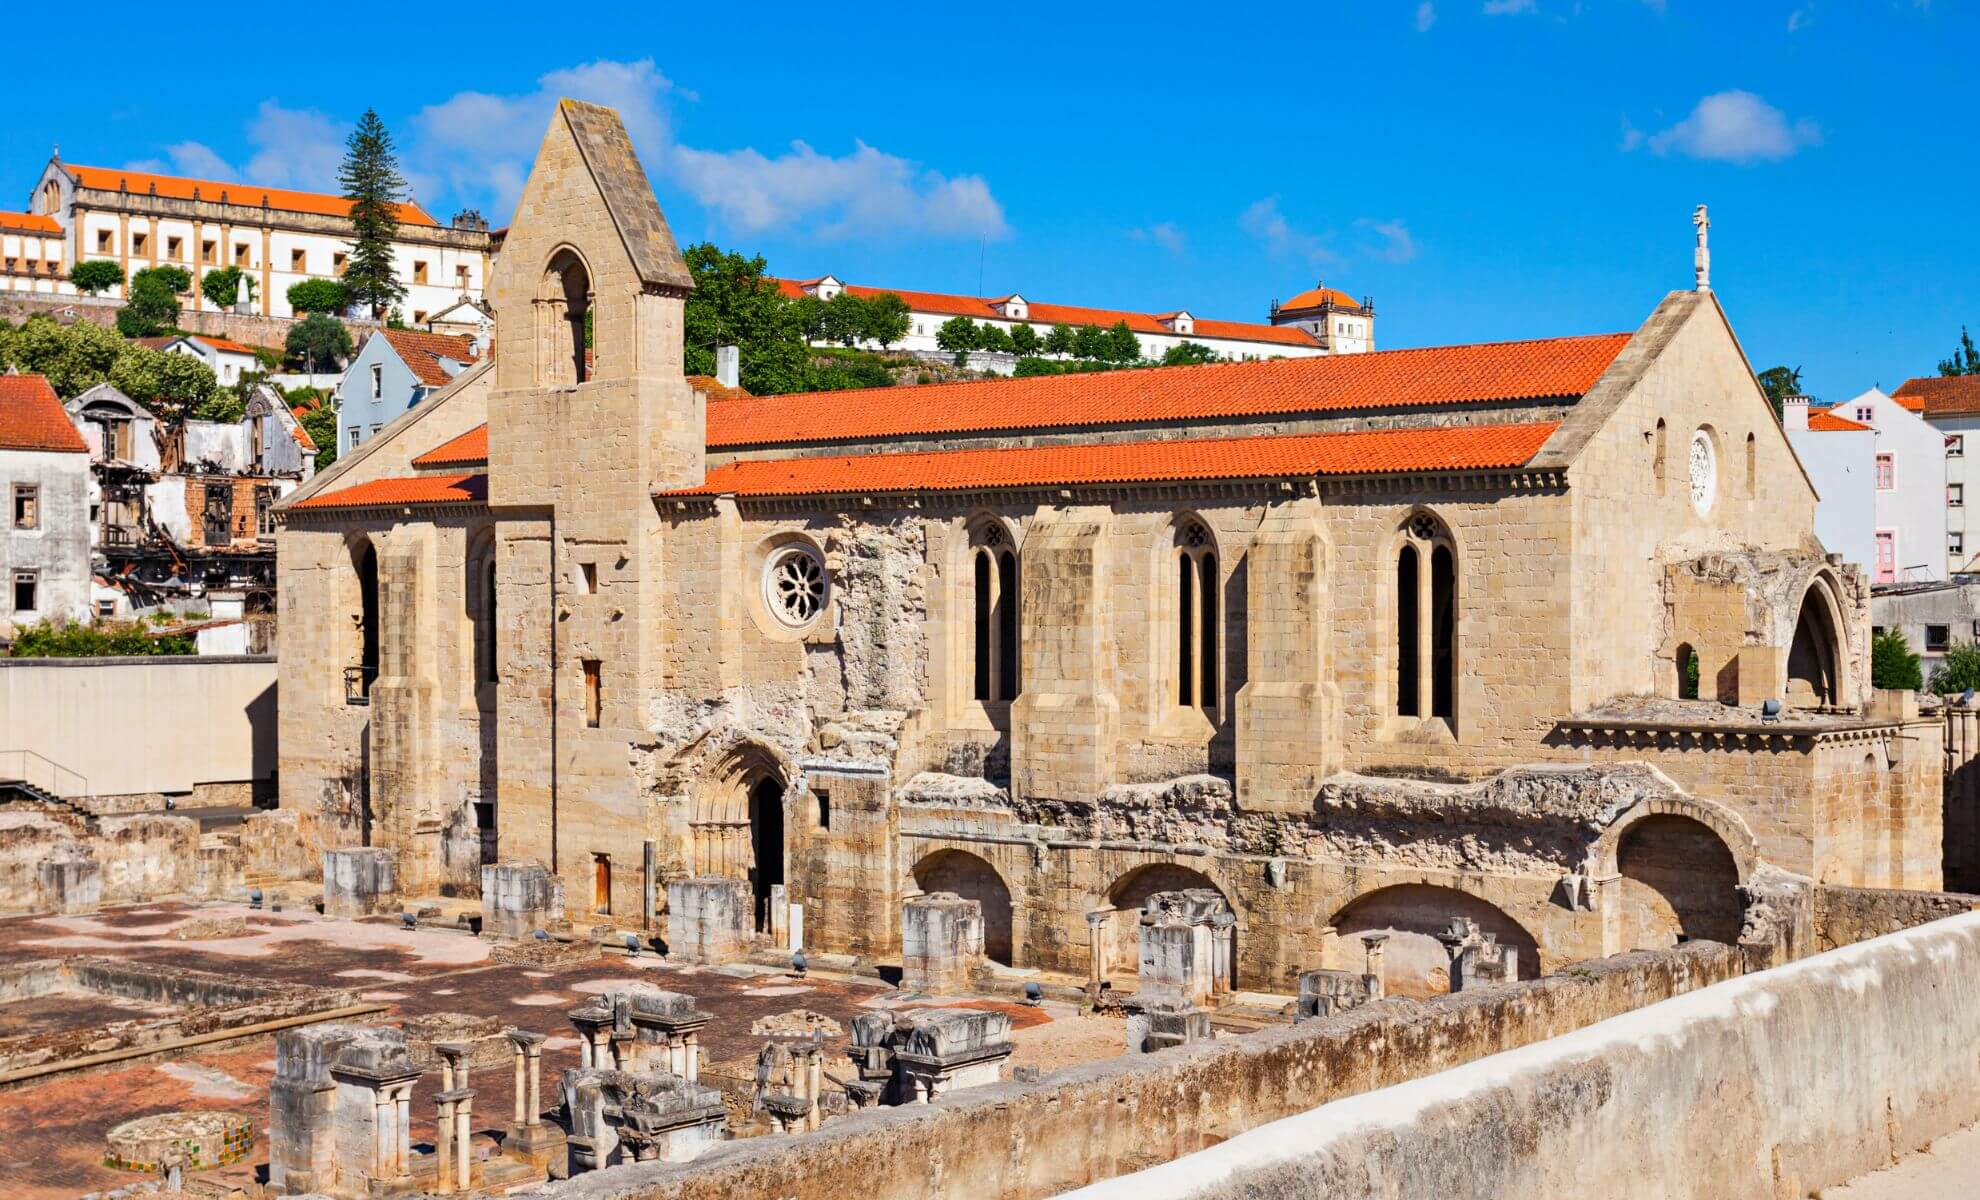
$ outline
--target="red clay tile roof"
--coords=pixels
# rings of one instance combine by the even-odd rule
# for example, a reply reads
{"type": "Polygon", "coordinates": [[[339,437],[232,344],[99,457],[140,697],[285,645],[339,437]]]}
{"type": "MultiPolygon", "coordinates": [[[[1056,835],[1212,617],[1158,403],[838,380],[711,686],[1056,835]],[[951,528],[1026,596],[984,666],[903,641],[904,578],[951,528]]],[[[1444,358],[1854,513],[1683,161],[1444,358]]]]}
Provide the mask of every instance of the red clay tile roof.
{"type": "Polygon", "coordinates": [[[421,331],[385,328],[377,331],[394,349],[420,382],[430,387],[443,387],[453,378],[439,362],[442,357],[470,365],[477,360],[472,351],[472,338],[465,335],[444,335],[421,331]]]}
{"type": "Polygon", "coordinates": [[[964,490],[1005,487],[1371,474],[1516,467],[1528,462],[1558,426],[1555,422],[1275,436],[1063,445],[1042,447],[736,461],[714,469],[701,487],[658,493],[670,497],[722,495],[765,496],[964,490]]]}
{"type": "Polygon", "coordinates": [[[256,347],[226,339],[211,337],[204,335],[190,335],[191,339],[200,342],[220,351],[239,354],[252,355],[257,353],[256,347]]]}
{"type": "Polygon", "coordinates": [[[487,476],[479,474],[461,474],[381,478],[313,496],[296,504],[295,509],[321,509],[420,504],[477,503],[485,501],[487,494],[487,476]]]}
{"type": "MultiPolygon", "coordinates": [[[[1030,303],[1025,321],[1037,325],[1067,324],[1074,326],[1088,325],[1109,328],[1123,320],[1136,332],[1158,335],[1174,335],[1156,314],[1044,303],[1030,303]]],[[[1008,320],[995,306],[1007,297],[987,298],[851,285],[846,285],[845,290],[864,299],[890,292],[899,296],[914,311],[950,316],[966,316],[979,320],[1008,320]]],[[[1311,334],[1296,328],[1239,322],[1197,320],[1194,327],[1198,336],[1258,341],[1311,348],[1319,345],[1311,334]]],[[[817,284],[818,280],[800,281],[781,279],[775,281],[782,293],[793,298],[803,295],[805,286],[817,284]]]]}
{"type": "Polygon", "coordinates": [[[307,453],[314,454],[320,449],[314,442],[311,436],[298,420],[293,427],[293,435],[300,448],[307,453]]]}
{"type": "Polygon", "coordinates": [[[61,226],[55,218],[45,215],[6,211],[0,211],[0,229],[49,235],[61,235],[63,231],[61,226]]]}
{"type": "Polygon", "coordinates": [[[1871,431],[1873,427],[1853,420],[1835,415],[1833,409],[1824,409],[1810,412],[1808,426],[1811,431],[1849,432],[1862,431],[1871,431]]]}
{"type": "Polygon", "coordinates": [[[14,450],[88,453],[88,446],[64,409],[60,399],[44,377],[37,375],[0,375],[0,450],[14,450]]]}
{"type": "MultiPolygon", "coordinates": [[[[259,207],[265,201],[274,210],[344,217],[349,215],[350,202],[342,197],[320,193],[168,176],[129,170],[94,167],[63,163],[62,167],[83,187],[100,190],[148,194],[155,185],[156,195],[189,201],[197,189],[201,200],[259,207]]],[[[437,221],[415,203],[398,204],[398,221],[408,225],[437,226],[437,221]]]]}
{"type": "Polygon", "coordinates": [[[1281,303],[1280,310],[1296,310],[1319,307],[1325,303],[1338,307],[1360,308],[1360,302],[1341,290],[1317,285],[1315,288],[1304,291],[1281,303]]]}
{"type": "Polygon", "coordinates": [[[414,458],[410,464],[416,468],[485,464],[488,459],[488,428],[484,423],[414,458]]]}
{"type": "Polygon", "coordinates": [[[1951,415],[1980,413],[1980,376],[1926,377],[1909,379],[1891,395],[1913,411],[1921,411],[1928,415],[1944,414],[1951,415]]]}
{"type": "Polygon", "coordinates": [[[1592,387],[1632,335],[1614,334],[1261,361],[776,396],[709,405],[706,438],[710,448],[1018,429],[1193,420],[1220,417],[1336,412],[1366,407],[1405,408],[1499,400],[1579,398],[1592,387]]]}

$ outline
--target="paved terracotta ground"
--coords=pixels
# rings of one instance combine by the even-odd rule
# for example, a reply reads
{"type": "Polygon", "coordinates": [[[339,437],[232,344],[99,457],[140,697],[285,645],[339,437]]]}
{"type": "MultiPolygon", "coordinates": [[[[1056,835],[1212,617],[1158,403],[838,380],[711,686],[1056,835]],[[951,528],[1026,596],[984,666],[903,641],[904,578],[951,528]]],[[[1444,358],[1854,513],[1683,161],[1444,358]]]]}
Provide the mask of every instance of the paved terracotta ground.
{"type": "MultiPolygon", "coordinates": [[[[789,977],[772,969],[671,967],[651,955],[630,959],[616,955],[554,972],[489,962],[487,943],[447,929],[405,931],[393,920],[333,921],[308,913],[249,913],[243,905],[153,905],[89,916],[0,918],[0,963],[68,954],[93,954],[260,978],[349,988],[389,1009],[371,1020],[383,1023],[425,1013],[462,1012],[549,1034],[544,1063],[544,1100],[551,1103],[555,1080],[578,1060],[566,1010],[624,981],[642,981],[693,995],[715,1018],[703,1036],[707,1061],[752,1057],[766,1039],[750,1032],[753,1021],[802,1007],[836,1020],[843,1032],[829,1043],[827,1069],[844,1075],[843,1047],[854,1016],[872,1006],[950,1002],[905,996],[876,981],[789,977]],[[250,922],[246,936],[181,942],[171,932],[191,919],[240,914],[250,922]]],[[[274,1068],[272,1036],[222,1044],[166,1061],[70,1075],[0,1094],[0,1170],[9,1197],[54,1198],[129,1182],[136,1176],[101,1166],[104,1133],[122,1121],[161,1111],[210,1108],[240,1111],[255,1122],[255,1154],[222,1174],[245,1180],[266,1164],[266,1088],[274,1068]]],[[[1035,1009],[986,999],[971,1002],[1010,1011],[1019,1030],[1017,1060],[1052,1068],[1120,1053],[1121,1022],[1084,1016],[1066,1004],[1035,1009]]],[[[505,1067],[475,1074],[477,1124],[493,1127],[507,1120],[512,1102],[509,1071],[505,1067]]],[[[424,1080],[414,1093],[415,1139],[430,1138],[435,1080],[424,1080]]],[[[16,1019],[0,1004],[0,1029],[16,1019]]]]}

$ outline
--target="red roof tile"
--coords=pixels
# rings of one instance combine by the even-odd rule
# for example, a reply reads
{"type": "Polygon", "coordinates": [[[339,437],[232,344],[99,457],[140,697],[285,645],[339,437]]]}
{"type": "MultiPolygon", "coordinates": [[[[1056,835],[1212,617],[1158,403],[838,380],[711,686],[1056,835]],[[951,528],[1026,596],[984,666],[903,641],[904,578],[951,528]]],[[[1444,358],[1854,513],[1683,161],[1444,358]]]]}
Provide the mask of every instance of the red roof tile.
{"type": "Polygon", "coordinates": [[[1304,291],[1281,303],[1280,310],[1297,310],[1320,307],[1324,304],[1330,304],[1336,307],[1360,308],[1360,302],[1343,291],[1322,285],[1304,291]]]}
{"type": "Polygon", "coordinates": [[[1921,411],[1927,415],[1955,415],[1980,413],[1980,376],[1964,376],[1915,378],[1908,380],[1891,395],[1913,411],[1921,411]]]}
{"type": "MultiPolygon", "coordinates": [[[[1035,325],[1069,324],[1109,328],[1124,321],[1137,333],[1174,336],[1174,332],[1155,314],[1045,303],[1029,303],[1025,320],[1035,325]]],[[[991,321],[1009,320],[995,306],[1009,297],[986,298],[854,285],[847,285],[845,290],[864,299],[890,292],[898,296],[914,311],[991,321]]],[[[1257,341],[1312,348],[1319,344],[1308,332],[1295,328],[1240,322],[1197,319],[1193,326],[1198,336],[1257,341]]],[[[805,294],[804,288],[819,280],[798,281],[779,279],[776,284],[783,293],[794,298],[805,294]]]]}
{"type": "MultiPolygon", "coordinates": [[[[265,202],[270,209],[341,217],[349,214],[350,202],[342,197],[320,193],[161,175],[138,171],[94,167],[63,163],[62,167],[83,187],[99,190],[149,194],[154,186],[159,196],[189,201],[197,189],[201,200],[259,207],[265,202]]],[[[437,226],[438,222],[415,203],[398,204],[398,221],[408,225],[437,226]]]]}
{"type": "Polygon", "coordinates": [[[1578,398],[1592,387],[1632,335],[1615,334],[1249,362],[789,395],[709,405],[706,438],[711,448],[901,436],[1339,411],[1374,407],[1403,408],[1518,399],[1578,398]]]}
{"type": "Polygon", "coordinates": [[[904,491],[946,491],[1025,486],[1373,474],[1516,467],[1528,461],[1558,426],[1554,422],[1275,436],[1064,445],[1042,447],[738,461],[713,469],[701,487],[659,493],[673,497],[731,494],[746,496],[841,494],[904,491]]]}
{"type": "Polygon", "coordinates": [[[226,339],[212,337],[204,335],[190,335],[191,339],[202,343],[220,351],[239,354],[252,355],[257,354],[257,347],[226,339]]]}
{"type": "Polygon", "coordinates": [[[44,377],[37,375],[0,375],[0,450],[14,450],[88,453],[88,448],[82,436],[71,421],[58,396],[44,377]]]}
{"type": "Polygon", "coordinates": [[[296,504],[295,509],[321,509],[423,504],[478,503],[485,501],[487,493],[486,475],[462,474],[381,478],[313,496],[296,504]]]}
{"type": "Polygon", "coordinates": [[[488,428],[484,423],[414,458],[411,465],[418,468],[480,464],[488,461],[488,428]]]}
{"type": "Polygon", "coordinates": [[[298,421],[292,428],[293,435],[300,448],[307,453],[312,454],[316,453],[319,449],[306,429],[298,421]]]}
{"type": "Polygon", "coordinates": [[[465,335],[444,335],[421,331],[384,328],[376,332],[384,337],[422,384],[432,387],[443,387],[453,378],[438,360],[445,357],[468,365],[476,361],[472,348],[472,338],[465,335]]]}
{"type": "Polygon", "coordinates": [[[62,235],[62,226],[55,218],[45,215],[6,211],[0,211],[0,229],[19,232],[36,233],[53,236],[62,235]]]}
{"type": "Polygon", "coordinates": [[[1810,412],[1808,426],[1811,431],[1845,432],[1872,431],[1873,427],[1853,420],[1835,415],[1832,408],[1810,412]]]}

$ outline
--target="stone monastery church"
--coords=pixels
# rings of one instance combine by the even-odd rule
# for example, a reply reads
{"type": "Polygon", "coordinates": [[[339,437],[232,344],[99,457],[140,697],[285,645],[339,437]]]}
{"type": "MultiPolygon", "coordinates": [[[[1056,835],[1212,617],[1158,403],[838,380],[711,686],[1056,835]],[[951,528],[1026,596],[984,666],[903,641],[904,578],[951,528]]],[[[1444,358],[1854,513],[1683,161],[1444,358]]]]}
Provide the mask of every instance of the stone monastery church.
{"type": "Polygon", "coordinates": [[[475,894],[484,863],[539,860],[562,882],[570,911],[657,929],[668,882],[710,875],[748,881],[766,937],[800,905],[805,946],[884,961],[899,955],[902,897],[944,890],[980,901],[991,959],[1102,982],[1134,977],[1136,922],[1148,895],[1213,888],[1230,910],[1224,986],[1288,991],[1299,971],[1360,963],[1359,938],[1385,933],[1391,993],[1443,991],[1437,931],[1464,917],[1517,951],[1519,973],[1693,937],[1733,943],[1769,913],[1772,890],[1821,883],[1932,889],[1941,884],[1940,725],[1869,687],[1867,585],[1814,537],[1815,497],[1708,283],[1662,297],[1636,331],[1529,341],[759,399],[683,377],[682,312],[692,281],[616,113],[565,100],[548,128],[487,292],[499,323],[495,352],[281,504],[281,806],[306,811],[325,845],[389,848],[403,894],[475,894]]]}

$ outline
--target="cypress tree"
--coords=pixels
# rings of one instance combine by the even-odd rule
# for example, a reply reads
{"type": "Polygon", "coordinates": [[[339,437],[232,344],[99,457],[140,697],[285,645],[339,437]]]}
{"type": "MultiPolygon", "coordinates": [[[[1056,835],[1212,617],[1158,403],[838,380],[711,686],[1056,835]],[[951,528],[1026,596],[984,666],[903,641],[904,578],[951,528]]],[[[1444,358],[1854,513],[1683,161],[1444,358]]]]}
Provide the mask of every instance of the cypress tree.
{"type": "Polygon", "coordinates": [[[407,184],[398,169],[392,138],[375,111],[368,108],[347,141],[347,152],[338,174],[344,197],[349,201],[355,238],[342,282],[352,300],[370,306],[374,318],[382,318],[392,305],[405,297],[407,291],[396,274],[392,245],[398,229],[397,210],[407,184]]]}

